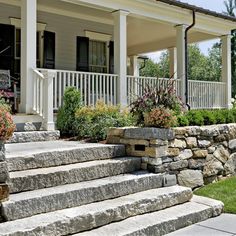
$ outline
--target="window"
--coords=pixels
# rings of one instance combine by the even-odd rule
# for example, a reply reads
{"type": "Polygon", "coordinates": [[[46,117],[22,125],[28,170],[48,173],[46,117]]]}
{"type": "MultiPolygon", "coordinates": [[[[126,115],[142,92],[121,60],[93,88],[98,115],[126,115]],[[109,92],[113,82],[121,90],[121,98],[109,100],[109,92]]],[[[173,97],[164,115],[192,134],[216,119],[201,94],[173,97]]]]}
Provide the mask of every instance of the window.
{"type": "MultiPolygon", "coordinates": [[[[15,36],[15,61],[14,72],[15,76],[20,76],[20,67],[21,49],[21,29],[17,28],[16,27],[15,36]]],[[[37,50],[36,54],[37,58],[37,67],[40,67],[40,35],[38,31],[37,33],[36,39],[37,45],[37,50]]]]}
{"type": "Polygon", "coordinates": [[[89,70],[92,72],[103,73],[107,73],[107,47],[106,42],[97,41],[95,40],[90,40],[89,43],[89,70]]]}

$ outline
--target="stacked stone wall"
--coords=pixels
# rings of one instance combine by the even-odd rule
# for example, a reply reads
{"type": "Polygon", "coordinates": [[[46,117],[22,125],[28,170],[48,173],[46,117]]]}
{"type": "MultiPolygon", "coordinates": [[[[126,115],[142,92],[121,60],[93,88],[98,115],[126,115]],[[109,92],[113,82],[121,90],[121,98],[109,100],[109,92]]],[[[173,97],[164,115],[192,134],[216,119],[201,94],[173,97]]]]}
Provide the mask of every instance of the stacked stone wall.
{"type": "Polygon", "coordinates": [[[197,127],[199,126],[189,127],[185,127],[170,129],[146,128],[111,128],[108,133],[107,143],[117,143],[126,145],[126,154],[130,156],[137,156],[142,158],[142,168],[157,173],[166,173],[176,175],[180,185],[196,188],[206,184],[214,182],[225,177],[236,175],[236,124],[228,124],[224,125],[220,125],[197,127]]]}

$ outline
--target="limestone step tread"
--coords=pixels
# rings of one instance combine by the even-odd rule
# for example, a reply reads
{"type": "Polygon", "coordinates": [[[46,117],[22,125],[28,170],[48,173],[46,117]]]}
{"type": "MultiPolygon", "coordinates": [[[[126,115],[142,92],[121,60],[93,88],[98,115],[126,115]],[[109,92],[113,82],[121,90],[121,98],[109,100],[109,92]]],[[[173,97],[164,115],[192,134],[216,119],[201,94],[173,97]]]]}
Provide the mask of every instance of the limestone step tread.
{"type": "Polygon", "coordinates": [[[53,131],[30,131],[18,132],[14,132],[13,136],[12,137],[9,141],[6,142],[10,143],[23,143],[34,142],[45,141],[58,140],[60,137],[60,132],[57,130],[53,131]]]}
{"type": "Polygon", "coordinates": [[[138,171],[130,174],[119,175],[110,177],[72,184],[63,185],[49,188],[19,193],[10,195],[9,201],[3,202],[2,205],[2,210],[7,221],[23,218],[42,213],[73,207],[104,200],[122,196],[150,189],[162,187],[164,175],[160,174],[152,174],[145,171],[138,171]]]}
{"type": "MultiPolygon", "coordinates": [[[[112,222],[120,221],[126,218],[149,212],[157,211],[162,209],[186,202],[192,197],[192,191],[188,188],[178,186],[169,187],[149,190],[117,198],[111,200],[107,200],[73,208],[38,215],[10,222],[0,224],[0,235],[16,236],[17,235],[45,235],[52,236],[69,235],[83,231],[88,230],[111,223],[112,222]]],[[[208,207],[197,204],[201,210],[209,211],[207,217],[211,216],[211,212],[208,207]]],[[[113,235],[117,231],[115,230],[109,235],[113,235]]],[[[178,210],[173,212],[178,213],[178,210]]],[[[184,204],[184,210],[186,207],[184,204]]],[[[191,204],[186,206],[192,206],[191,204]]],[[[154,220],[158,220],[158,218],[154,220]]]]}
{"type": "Polygon", "coordinates": [[[16,171],[39,168],[44,168],[53,166],[57,166],[76,163],[95,160],[106,159],[119,156],[125,156],[125,149],[123,145],[118,145],[92,144],[83,144],[78,142],[72,141],[63,141],[61,140],[57,141],[39,142],[31,143],[6,144],[6,158],[8,163],[8,167],[9,171],[16,171]]]}
{"type": "Polygon", "coordinates": [[[135,236],[140,235],[155,236],[159,236],[164,235],[179,229],[201,221],[203,221],[216,215],[215,208],[220,208],[219,212],[223,211],[221,202],[209,201],[209,205],[204,204],[195,202],[192,199],[192,201],[165,209],[163,210],[136,216],[128,218],[122,221],[103,226],[99,228],[76,234],[72,234],[75,236],[135,236]]]}
{"type": "Polygon", "coordinates": [[[122,157],[105,160],[99,160],[87,162],[73,164],[53,167],[44,168],[22,171],[10,172],[10,182],[9,184],[11,193],[20,192],[39,189],[61,185],[74,183],[96,179],[111,176],[113,176],[125,173],[129,173],[140,169],[141,163],[141,159],[133,157],[122,157]]]}

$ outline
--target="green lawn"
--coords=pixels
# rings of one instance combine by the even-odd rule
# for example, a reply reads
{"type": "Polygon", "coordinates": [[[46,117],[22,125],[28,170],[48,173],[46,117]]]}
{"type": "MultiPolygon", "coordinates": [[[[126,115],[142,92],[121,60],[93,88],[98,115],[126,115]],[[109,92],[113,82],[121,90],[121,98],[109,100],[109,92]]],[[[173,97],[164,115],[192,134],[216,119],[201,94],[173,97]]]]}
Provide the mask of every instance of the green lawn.
{"type": "Polygon", "coordinates": [[[210,184],[199,189],[194,192],[194,194],[208,197],[222,201],[225,205],[224,210],[225,208],[225,212],[230,213],[236,214],[236,177],[233,177],[228,179],[220,181],[216,183],[210,184]]]}

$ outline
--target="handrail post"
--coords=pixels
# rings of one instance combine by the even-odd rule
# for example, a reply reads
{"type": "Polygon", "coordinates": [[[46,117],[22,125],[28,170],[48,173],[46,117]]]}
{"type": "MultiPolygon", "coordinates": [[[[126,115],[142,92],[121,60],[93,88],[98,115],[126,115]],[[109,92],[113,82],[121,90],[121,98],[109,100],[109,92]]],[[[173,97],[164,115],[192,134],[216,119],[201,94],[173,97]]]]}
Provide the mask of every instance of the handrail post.
{"type": "Polygon", "coordinates": [[[47,131],[51,131],[55,130],[55,126],[53,116],[53,79],[54,79],[56,75],[56,71],[50,70],[48,70],[46,79],[44,81],[44,110],[44,121],[43,128],[47,130],[47,131]]]}

